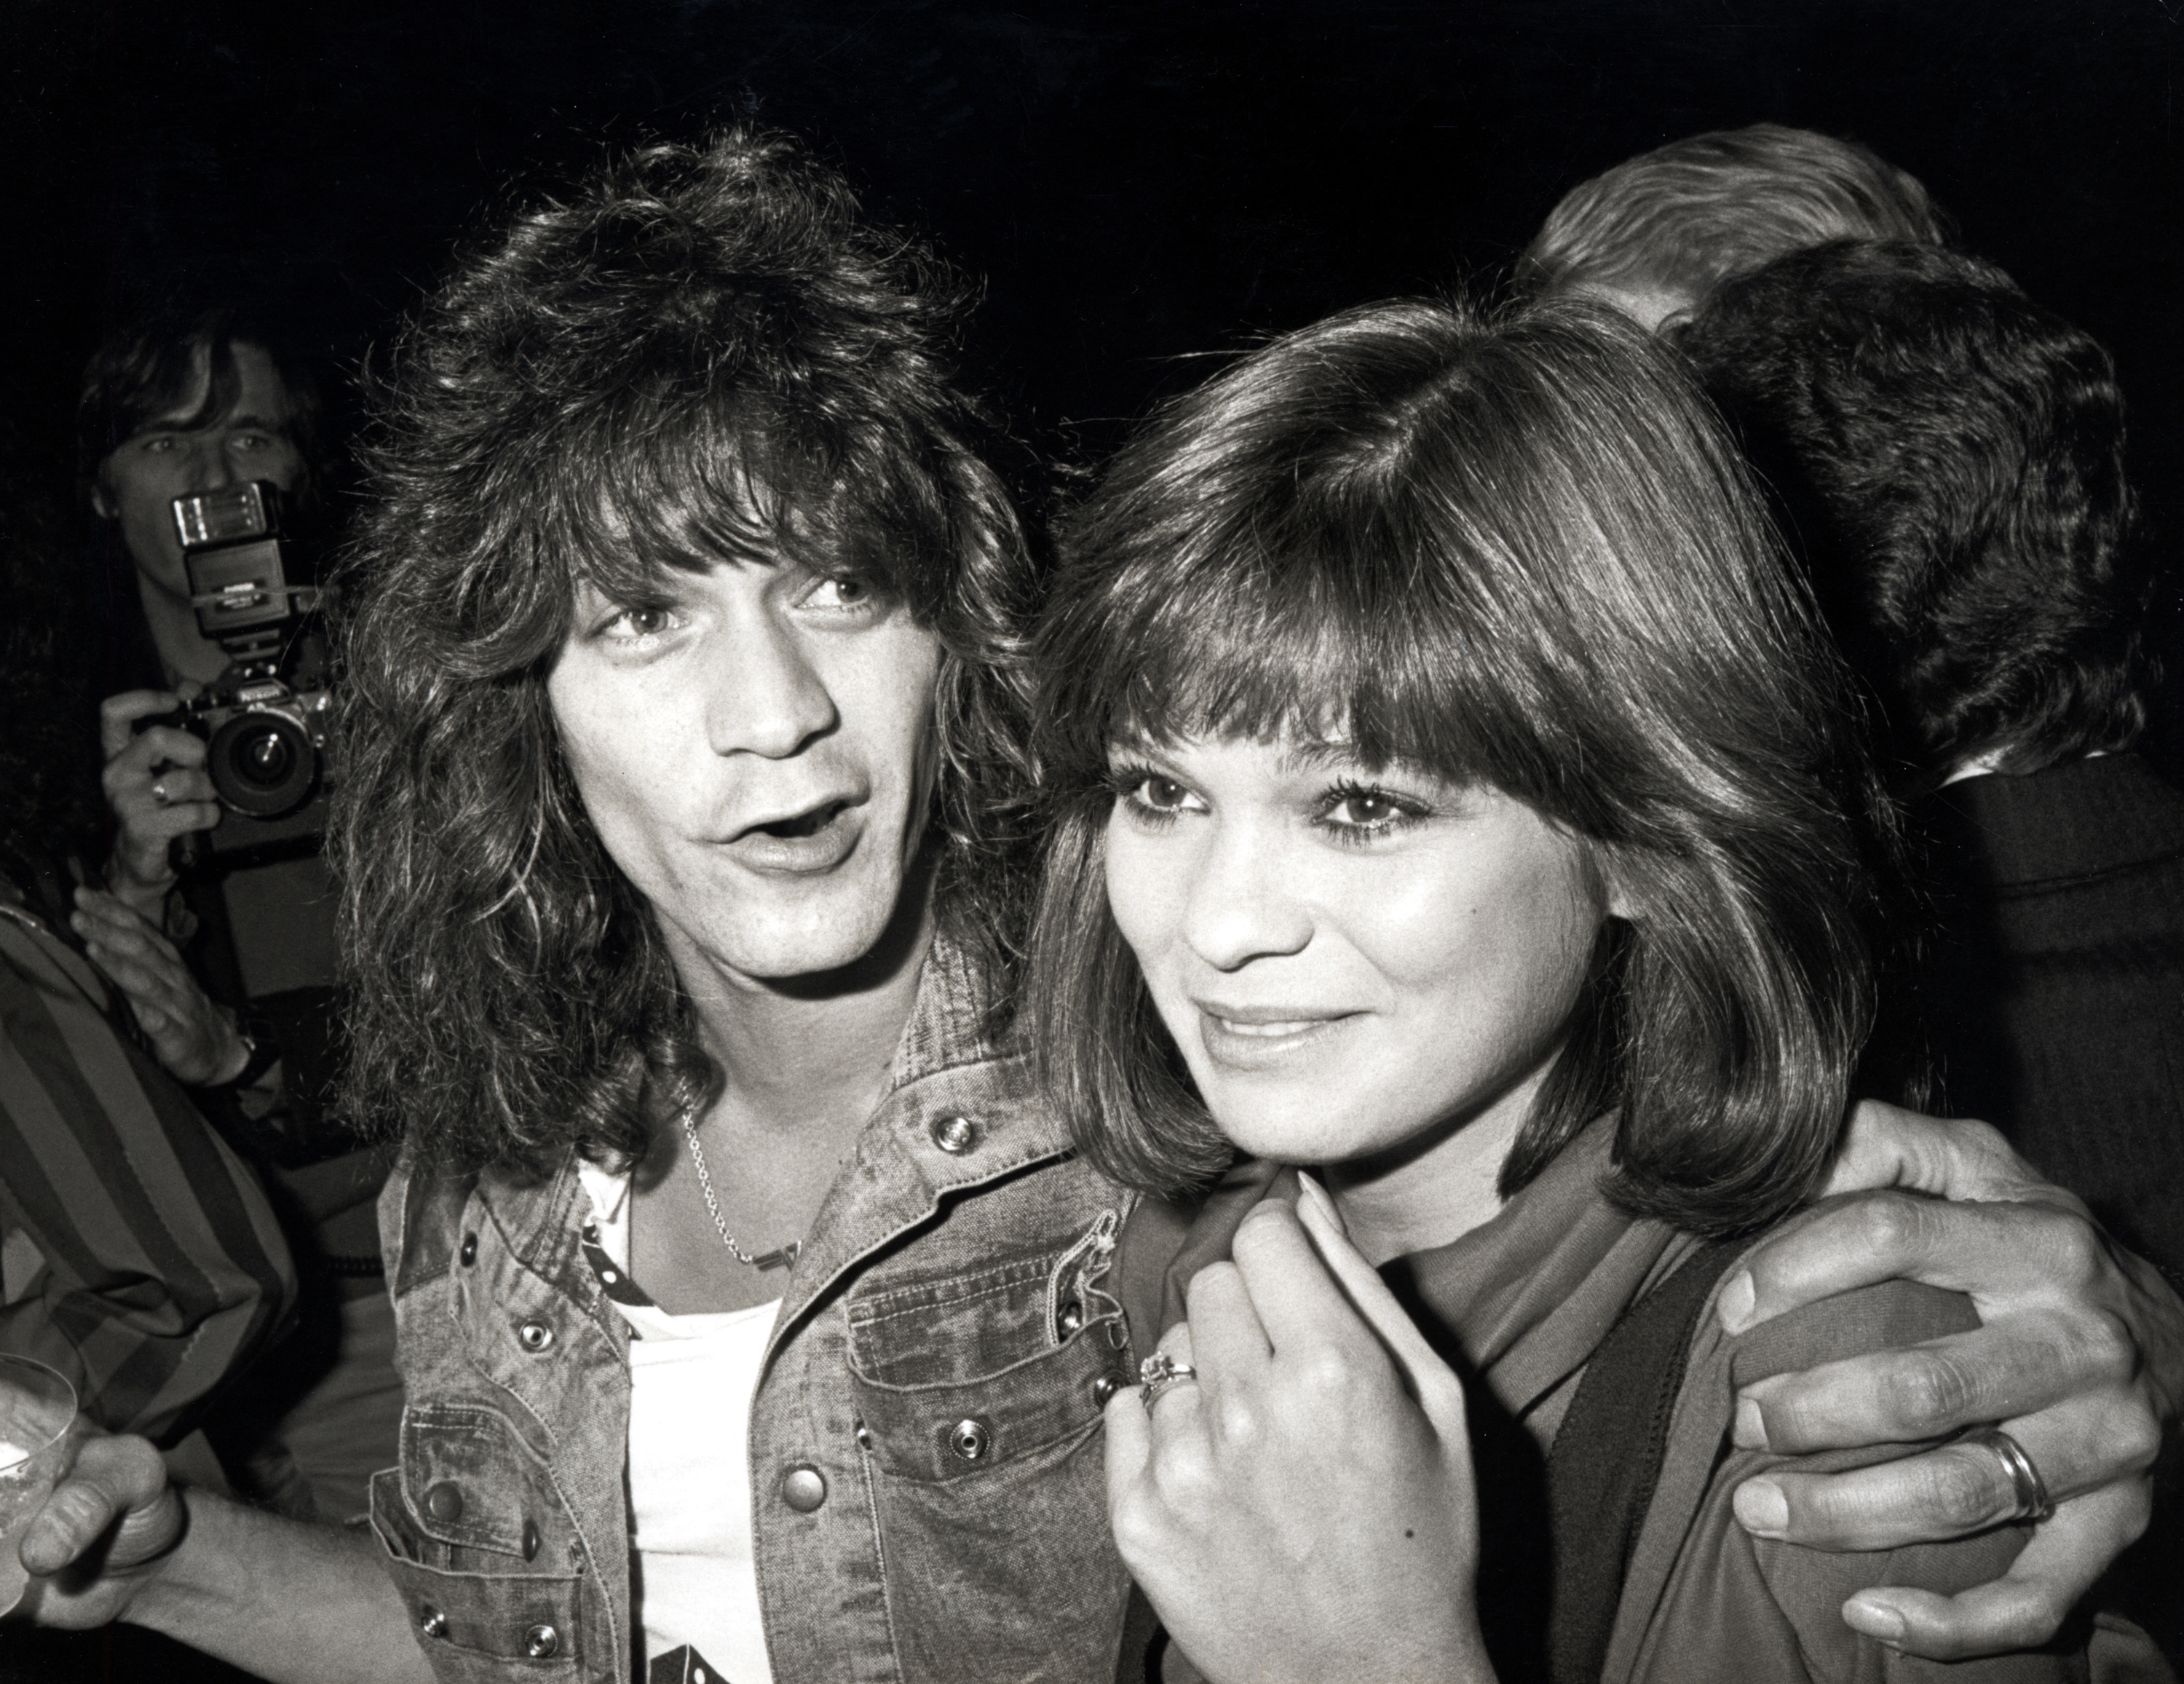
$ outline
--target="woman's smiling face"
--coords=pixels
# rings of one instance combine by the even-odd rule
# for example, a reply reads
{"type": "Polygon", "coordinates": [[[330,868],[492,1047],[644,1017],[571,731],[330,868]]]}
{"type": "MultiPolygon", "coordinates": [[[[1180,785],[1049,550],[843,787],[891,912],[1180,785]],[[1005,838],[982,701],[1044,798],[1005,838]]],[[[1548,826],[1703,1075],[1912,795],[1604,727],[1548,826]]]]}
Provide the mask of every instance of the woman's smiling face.
{"type": "Polygon", "coordinates": [[[1211,739],[1116,744],[1109,758],[1117,792],[1106,839],[1106,893],[1116,921],[1217,1124],[1245,1151],[1279,1161],[1320,1164],[1404,1152],[1482,1121],[1519,1122],[1565,1037],[1604,919],[1615,911],[1583,844],[1524,804],[1486,785],[1460,786],[1400,765],[1370,770],[1333,750],[1292,743],[1211,739]]]}

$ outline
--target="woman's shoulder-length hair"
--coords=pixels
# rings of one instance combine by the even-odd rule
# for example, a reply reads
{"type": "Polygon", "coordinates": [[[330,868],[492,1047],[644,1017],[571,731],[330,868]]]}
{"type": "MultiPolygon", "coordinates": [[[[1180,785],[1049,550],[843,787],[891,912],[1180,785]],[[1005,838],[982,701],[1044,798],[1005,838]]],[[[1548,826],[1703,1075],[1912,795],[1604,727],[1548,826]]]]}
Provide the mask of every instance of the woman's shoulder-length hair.
{"type": "Polygon", "coordinates": [[[786,135],[742,129],[699,145],[655,144],[608,161],[563,198],[532,206],[470,257],[419,313],[376,383],[370,507],[343,575],[342,776],[331,843],[343,882],[343,956],[352,1002],[349,1107],[355,1118],[443,1158],[543,1174],[575,1150],[597,1157],[641,1157],[658,1117],[705,1100],[716,1079],[646,903],[603,850],[563,762],[543,686],[586,581],[616,601],[654,599],[670,571],[794,563],[894,591],[942,644],[936,807],[943,916],[972,946],[1005,960],[1028,879],[1025,537],[995,462],[1006,440],[954,380],[948,356],[969,288],[919,242],[866,220],[843,179],[786,135]]]}
{"type": "Polygon", "coordinates": [[[1411,301],[1359,308],[1273,342],[1152,418],[1062,530],[1061,570],[1039,648],[1035,737],[1055,824],[1034,927],[1028,1014],[1048,1086],[1095,1162],[1128,1183],[1167,1190],[1204,1180],[1230,1155],[1192,1090],[1108,912],[1102,868],[1111,741],[1131,736],[1339,739],[1369,766],[1399,761],[1506,791],[1583,839],[1630,912],[1609,926],[1579,1019],[1502,1172],[1505,1192],[1523,1185],[1595,1116],[1618,1112],[1613,1194],[1628,1207],[1703,1232],[1728,1233],[1766,1221],[1807,1193],[1837,1142],[1849,1081],[1872,1014],[1868,860],[1888,824],[1850,726],[1842,678],[1731,447],[1674,356],[1612,312],[1571,301],[1494,317],[1458,303],[1411,301]]]}

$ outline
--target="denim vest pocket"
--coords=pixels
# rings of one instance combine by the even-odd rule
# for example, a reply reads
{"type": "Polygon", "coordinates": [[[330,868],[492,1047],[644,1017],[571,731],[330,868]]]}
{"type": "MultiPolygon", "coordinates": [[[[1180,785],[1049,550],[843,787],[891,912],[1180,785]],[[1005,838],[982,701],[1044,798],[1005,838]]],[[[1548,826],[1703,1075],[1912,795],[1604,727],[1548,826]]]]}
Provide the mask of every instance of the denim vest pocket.
{"type": "Polygon", "coordinates": [[[439,1679],[454,1684],[521,1679],[556,1680],[582,1677],[581,1574],[571,1570],[570,1530],[546,1470],[498,1411],[475,1404],[416,1405],[406,1413],[402,1432],[402,1466],[373,1477],[370,1519],[424,1652],[439,1679]]]}
{"type": "Polygon", "coordinates": [[[1112,1252],[1113,1213],[1104,1213],[1084,1237],[1061,1253],[1017,1260],[852,1296],[848,1306],[850,1366],[866,1449],[883,1472],[901,1478],[941,1482],[981,1475],[1089,1432],[1100,1421],[1107,1379],[1121,1377],[1127,1336],[1119,1307],[1101,1285],[1112,1252]]]}
{"type": "Polygon", "coordinates": [[[1102,1287],[1112,1250],[1113,1213],[1103,1213],[1076,1241],[1049,1253],[907,1282],[899,1280],[848,1301],[849,1362],[900,1677],[907,1684],[1102,1684],[1112,1676],[1127,1583],[1106,1531],[1100,1425],[1105,1398],[1123,1378],[1128,1342],[1119,1308],[1102,1287]]]}

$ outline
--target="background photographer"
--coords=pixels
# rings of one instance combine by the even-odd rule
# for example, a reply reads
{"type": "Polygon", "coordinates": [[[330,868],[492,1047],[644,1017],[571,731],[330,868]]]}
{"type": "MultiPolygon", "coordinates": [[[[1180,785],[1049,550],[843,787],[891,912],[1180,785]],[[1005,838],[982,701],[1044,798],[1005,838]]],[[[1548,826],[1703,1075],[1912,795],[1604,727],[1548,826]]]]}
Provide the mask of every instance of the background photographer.
{"type": "MultiPolygon", "coordinates": [[[[284,1506],[340,1519],[363,1511],[369,1474],[393,1461],[401,1391],[392,1366],[393,1325],[379,1273],[374,1202],[392,1154],[358,1146],[325,1107],[340,1047],[332,978],[332,888],[319,854],[320,802],[269,821],[230,812],[214,785],[205,733],[231,709],[233,639],[208,637],[198,616],[175,500],[259,483],[271,488],[286,534],[312,533],[326,462],[317,384],[270,329],[231,309],[159,316],[110,337],[87,365],[78,410],[79,477],[102,529],[90,579],[95,627],[86,663],[99,687],[104,791],[116,828],[103,894],[80,889],[72,923],[91,955],[124,993],[161,1062],[268,1171],[306,1283],[301,1327],[277,1363],[281,1385],[262,1386],[216,1425],[224,1450],[251,1459],[257,1485],[284,1506]]],[[[304,621],[281,627],[282,679],[305,694],[324,683],[316,628],[304,621]]],[[[310,582],[287,550],[290,583],[310,582]]]]}

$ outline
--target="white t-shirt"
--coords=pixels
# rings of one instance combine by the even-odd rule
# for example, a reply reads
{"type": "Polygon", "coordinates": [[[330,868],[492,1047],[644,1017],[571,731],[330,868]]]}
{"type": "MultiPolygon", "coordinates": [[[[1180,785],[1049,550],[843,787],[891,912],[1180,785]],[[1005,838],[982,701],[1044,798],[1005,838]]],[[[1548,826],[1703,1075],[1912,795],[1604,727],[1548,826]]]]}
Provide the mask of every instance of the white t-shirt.
{"type": "Polygon", "coordinates": [[[583,1236],[603,1282],[633,1335],[629,1349],[632,1388],[628,1447],[634,1612],[644,1631],[648,1664],[688,1645],[692,1663],[678,1672],[693,1684],[772,1684],[755,1569],[751,1486],[747,1456],[750,1406],[780,1300],[736,1312],[671,1315],[628,1291],[630,1179],[580,1162],[580,1175],[592,1204],[593,1223],[583,1236]]]}

